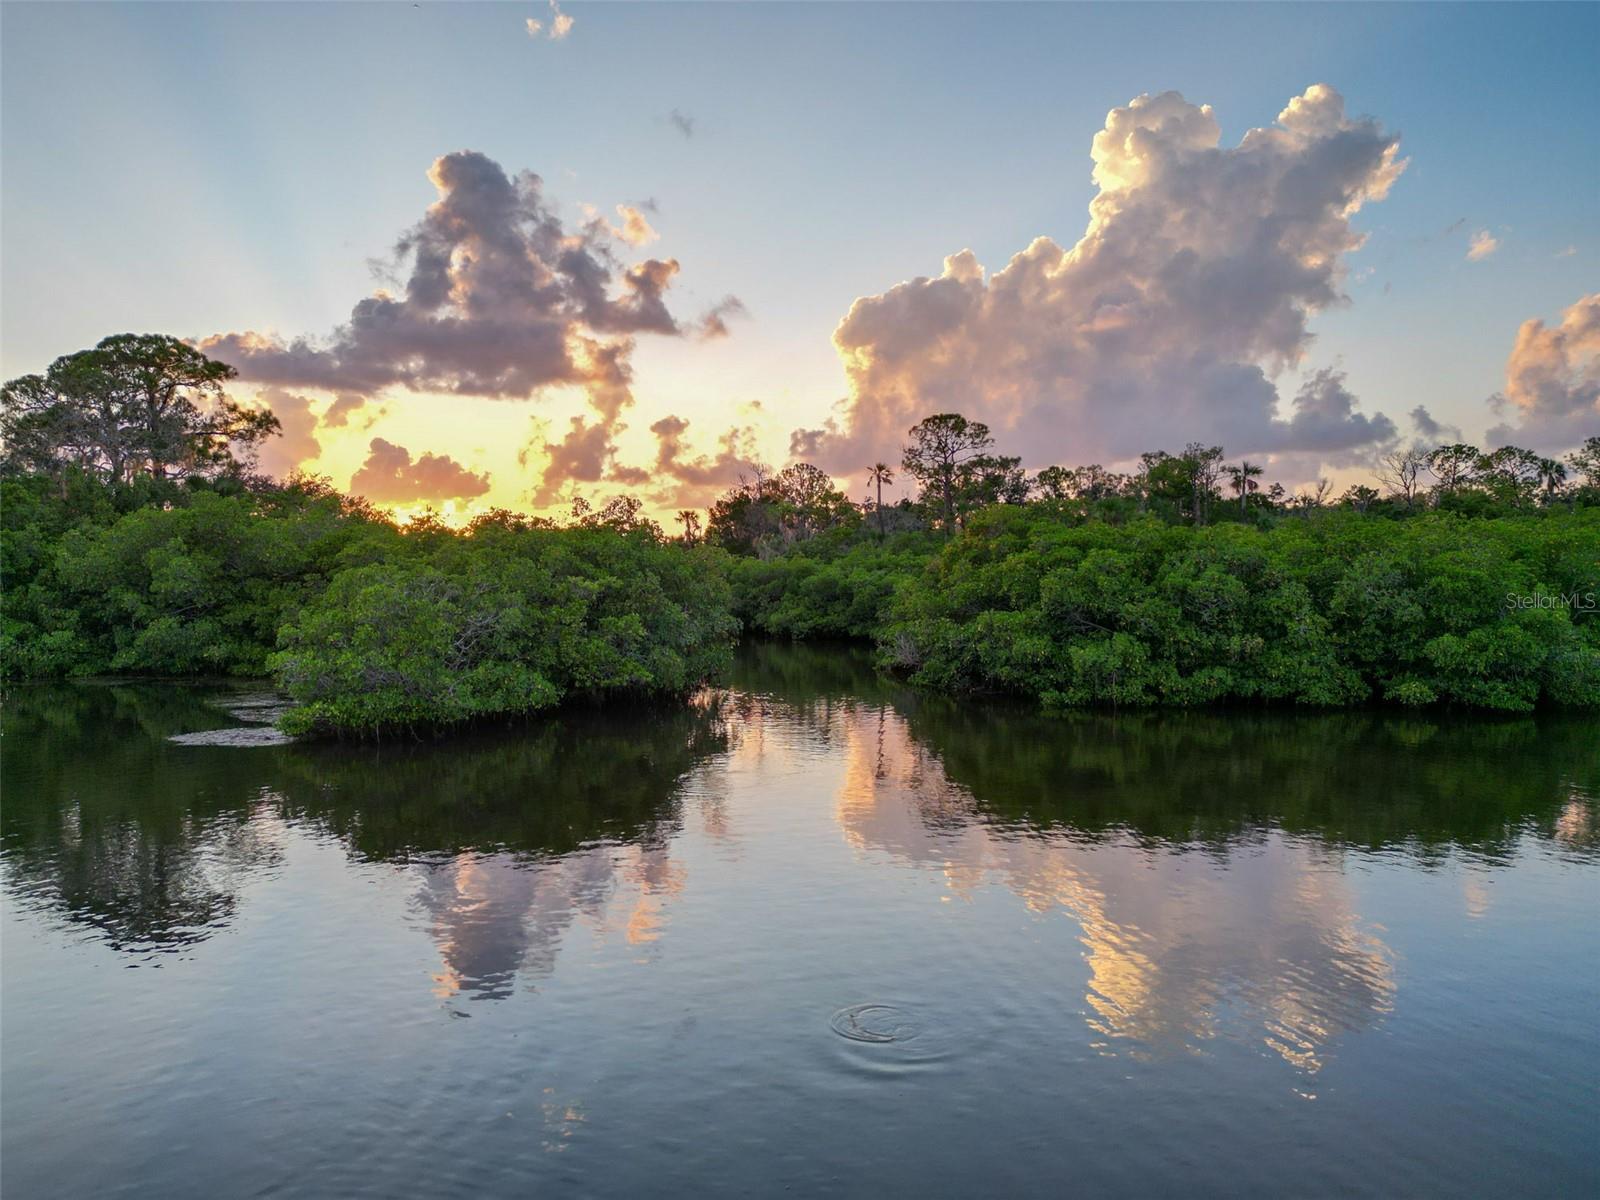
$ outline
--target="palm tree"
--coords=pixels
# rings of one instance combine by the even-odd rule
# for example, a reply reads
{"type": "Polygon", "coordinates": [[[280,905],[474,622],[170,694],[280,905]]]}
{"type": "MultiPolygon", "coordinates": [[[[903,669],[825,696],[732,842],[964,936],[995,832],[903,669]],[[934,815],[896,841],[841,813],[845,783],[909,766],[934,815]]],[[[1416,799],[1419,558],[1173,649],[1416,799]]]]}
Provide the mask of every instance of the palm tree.
{"type": "Polygon", "coordinates": [[[685,509],[678,512],[677,519],[684,526],[683,540],[686,545],[691,546],[697,545],[700,539],[701,527],[700,517],[698,511],[685,509]]]}
{"type": "Polygon", "coordinates": [[[888,465],[882,462],[877,462],[869,471],[869,484],[876,484],[876,510],[880,540],[885,537],[885,529],[882,502],[882,488],[885,483],[892,483],[894,478],[892,470],[888,465]]]}
{"type": "Polygon", "coordinates": [[[1547,506],[1553,501],[1555,492],[1565,481],[1567,477],[1566,467],[1560,461],[1549,458],[1540,458],[1537,463],[1538,478],[1543,487],[1547,506]]]}
{"type": "Polygon", "coordinates": [[[1251,492],[1259,489],[1259,485],[1253,481],[1263,474],[1263,467],[1242,460],[1240,466],[1228,468],[1228,473],[1231,479],[1233,488],[1240,498],[1241,515],[1246,511],[1248,497],[1251,492]]]}

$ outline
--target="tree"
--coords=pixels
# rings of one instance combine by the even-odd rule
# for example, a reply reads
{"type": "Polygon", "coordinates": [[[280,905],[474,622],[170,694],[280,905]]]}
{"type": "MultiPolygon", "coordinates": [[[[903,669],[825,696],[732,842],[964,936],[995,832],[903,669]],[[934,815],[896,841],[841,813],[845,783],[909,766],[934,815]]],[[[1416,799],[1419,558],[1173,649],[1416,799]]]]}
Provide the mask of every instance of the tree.
{"type": "Polygon", "coordinates": [[[701,539],[701,521],[698,511],[686,509],[677,512],[677,519],[683,526],[683,535],[682,539],[685,545],[692,546],[697,545],[701,539]]]}
{"type": "Polygon", "coordinates": [[[868,483],[876,486],[875,510],[880,541],[884,538],[885,534],[882,494],[884,483],[892,483],[894,478],[893,472],[889,465],[882,462],[876,462],[870,470],[868,483]]]}
{"type": "Polygon", "coordinates": [[[958,510],[964,513],[994,504],[1022,504],[1026,502],[1029,484],[1019,457],[1009,456],[978,455],[958,467],[957,484],[958,510]]]}
{"type": "Polygon", "coordinates": [[[1033,487],[1044,499],[1055,500],[1077,499],[1089,501],[1096,501],[1126,493],[1131,481],[1127,476],[1108,471],[1098,463],[1071,469],[1059,466],[1049,466],[1038,472],[1033,481],[1033,487]]]}
{"type": "Polygon", "coordinates": [[[1163,450],[1144,452],[1140,456],[1140,467],[1135,479],[1140,514],[1147,512],[1150,501],[1157,498],[1157,493],[1163,482],[1172,456],[1163,450]]]}
{"type": "Polygon", "coordinates": [[[831,476],[809,463],[797,462],[779,471],[771,480],[771,487],[780,501],[789,505],[799,513],[808,516],[831,507],[841,495],[834,486],[831,476]]]}
{"type": "Polygon", "coordinates": [[[835,487],[831,476],[810,463],[798,462],[786,467],[775,475],[768,486],[778,504],[779,521],[787,541],[806,541],[827,529],[859,519],[859,512],[846,496],[835,487]]]}
{"type": "Polygon", "coordinates": [[[1574,471],[1583,476],[1586,484],[1592,487],[1600,486],[1600,435],[1587,438],[1581,447],[1567,455],[1565,461],[1574,471]]]}
{"type": "Polygon", "coordinates": [[[1186,447],[1182,460],[1189,464],[1189,470],[1192,483],[1194,520],[1197,525],[1205,525],[1210,505],[1217,495],[1216,485],[1221,475],[1222,467],[1223,448],[1219,446],[1207,447],[1200,443],[1190,443],[1186,447]]]}
{"type": "Polygon", "coordinates": [[[1033,481],[1033,488],[1040,497],[1049,501],[1060,501],[1072,498],[1074,494],[1072,483],[1073,472],[1059,465],[1052,465],[1039,470],[1033,481]]]}
{"type": "Polygon", "coordinates": [[[778,503],[765,472],[758,469],[751,477],[743,478],[715,501],[709,509],[705,535],[707,541],[717,544],[733,554],[752,555],[779,529],[778,503]]]}
{"type": "Polygon", "coordinates": [[[1420,473],[1428,466],[1429,457],[1428,452],[1418,445],[1408,449],[1392,451],[1380,457],[1375,472],[1379,481],[1385,485],[1394,496],[1402,500],[1409,511],[1413,508],[1419,488],[1420,473]]]}
{"type": "Polygon", "coordinates": [[[1436,489],[1441,496],[1452,494],[1470,482],[1482,456],[1477,447],[1461,443],[1438,447],[1429,453],[1427,463],[1428,470],[1437,481],[1436,489]]]}
{"type": "Polygon", "coordinates": [[[1126,493],[1130,481],[1126,475],[1107,471],[1099,463],[1073,469],[1072,476],[1072,490],[1079,499],[1094,501],[1109,498],[1126,493]]]}
{"type": "Polygon", "coordinates": [[[1498,500],[1515,507],[1526,507],[1531,505],[1542,476],[1540,457],[1531,451],[1513,446],[1505,446],[1479,458],[1474,467],[1473,480],[1498,500]]]}
{"type": "Polygon", "coordinates": [[[1263,467],[1241,459],[1239,466],[1228,468],[1227,473],[1231,479],[1233,490],[1239,496],[1241,515],[1246,511],[1249,494],[1253,491],[1259,490],[1259,486],[1254,480],[1263,474],[1263,467]]]}
{"type": "Polygon", "coordinates": [[[814,465],[798,462],[769,477],[761,468],[718,498],[709,509],[705,538],[736,554],[767,555],[786,545],[808,540],[824,531],[849,525],[861,519],[857,507],[833,486],[832,478],[814,465]]]}
{"type": "Polygon", "coordinates": [[[914,442],[903,450],[902,465],[918,482],[922,489],[924,503],[937,502],[942,518],[942,525],[947,536],[953,533],[957,514],[961,468],[986,452],[993,442],[988,426],[979,422],[970,422],[960,414],[946,413],[928,417],[908,431],[914,442]]]}
{"type": "Polygon", "coordinates": [[[1584,481],[1581,485],[1568,489],[1569,498],[1575,503],[1590,505],[1600,502],[1600,435],[1586,439],[1583,446],[1567,455],[1564,462],[1584,481]]]}
{"type": "Polygon", "coordinates": [[[1295,493],[1291,500],[1292,507],[1302,509],[1322,508],[1332,487],[1331,481],[1325,477],[1319,477],[1315,482],[1311,490],[1302,490],[1295,493]]]}
{"type": "Polygon", "coordinates": [[[1566,467],[1561,461],[1546,457],[1540,457],[1537,466],[1539,481],[1543,491],[1545,506],[1553,504],[1567,477],[1566,467]]]}
{"type": "Polygon", "coordinates": [[[94,348],[56,359],[43,375],[24,376],[8,382],[0,393],[0,433],[6,441],[6,463],[13,469],[53,472],[74,464],[114,483],[126,483],[139,473],[162,479],[178,476],[236,474],[248,463],[256,445],[279,430],[278,420],[268,411],[242,407],[227,396],[223,386],[237,374],[231,366],[212,360],[180,340],[169,336],[124,334],[106,338],[94,348]]]}
{"type": "Polygon", "coordinates": [[[1200,443],[1190,443],[1182,455],[1174,456],[1164,451],[1147,452],[1141,456],[1141,510],[1147,501],[1163,502],[1171,505],[1178,517],[1187,515],[1195,525],[1204,525],[1210,503],[1217,497],[1216,484],[1222,471],[1221,462],[1223,451],[1221,447],[1207,447],[1200,443]]]}
{"type": "Polygon", "coordinates": [[[644,505],[638,498],[630,495],[617,495],[608,500],[601,508],[586,516],[581,522],[584,526],[613,529],[622,532],[645,530],[658,537],[662,534],[655,522],[640,515],[644,505]]]}
{"type": "Polygon", "coordinates": [[[1353,485],[1341,496],[1341,502],[1359,513],[1365,513],[1373,502],[1380,498],[1377,490],[1367,485],[1353,485]]]}

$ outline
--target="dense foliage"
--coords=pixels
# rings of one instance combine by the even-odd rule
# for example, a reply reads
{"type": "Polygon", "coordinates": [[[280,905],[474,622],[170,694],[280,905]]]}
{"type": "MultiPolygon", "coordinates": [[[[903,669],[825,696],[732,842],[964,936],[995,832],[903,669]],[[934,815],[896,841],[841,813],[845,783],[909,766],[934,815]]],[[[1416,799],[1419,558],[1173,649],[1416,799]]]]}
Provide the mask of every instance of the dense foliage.
{"type": "Polygon", "coordinates": [[[456,722],[487,715],[525,713],[552,706],[572,694],[684,692],[724,666],[736,626],[730,614],[727,584],[706,551],[670,547],[647,525],[623,530],[599,525],[552,529],[504,517],[478,523],[464,536],[440,534],[408,553],[340,573],[322,595],[282,627],[272,667],[299,707],[283,722],[291,732],[315,728],[374,730],[388,726],[456,722]]]}
{"type": "Polygon", "coordinates": [[[729,558],[728,567],[733,588],[735,612],[748,631],[793,638],[873,638],[881,627],[885,613],[900,583],[919,576],[939,546],[939,540],[924,534],[910,534],[882,543],[858,540],[841,547],[806,548],[784,556],[768,558],[729,558]]]}
{"type": "Polygon", "coordinates": [[[0,560],[6,586],[0,657],[8,677],[120,672],[159,674],[275,674],[300,706],[285,721],[290,728],[370,731],[397,725],[445,724],[480,716],[535,711],[577,693],[684,691],[708,677],[722,662],[735,631],[728,586],[711,550],[670,545],[650,523],[593,516],[565,528],[494,513],[459,533],[425,521],[401,528],[313,481],[231,494],[206,489],[175,491],[158,506],[77,475],[64,490],[36,475],[3,481],[4,532],[0,560]]]}
{"type": "Polygon", "coordinates": [[[1469,519],[1438,513],[1398,523],[1336,512],[1263,530],[1236,525],[1195,528],[1142,519],[1123,527],[1066,521],[1046,509],[996,508],[979,515],[916,581],[900,587],[877,634],[883,660],[917,682],[943,690],[996,689],[1036,696],[1048,704],[1192,704],[1252,699],[1336,707],[1376,698],[1411,706],[1446,701],[1493,709],[1527,710],[1539,703],[1600,707],[1600,623],[1596,619],[1600,515],[1594,508],[1531,518],[1469,519]]]}
{"type": "Polygon", "coordinates": [[[115,672],[163,674],[217,673],[262,674],[286,617],[321,594],[337,571],[390,556],[404,541],[392,525],[322,486],[302,483],[265,493],[157,488],[158,501],[75,474],[62,489],[37,476],[0,481],[4,526],[0,539],[0,572],[5,582],[4,613],[0,623],[0,663],[8,676],[42,676],[115,672]]]}
{"type": "Polygon", "coordinates": [[[106,673],[275,675],[297,702],[288,728],[372,731],[542,710],[571,696],[686,691],[719,670],[735,632],[874,640],[883,665],[935,690],[1016,692],[1054,706],[1274,702],[1325,706],[1450,703],[1501,710],[1600,705],[1600,438],[1559,461],[1509,446],[1486,453],[1466,444],[1393,450],[1376,467],[1385,491],[1359,484],[1331,502],[1325,484],[1291,497],[1247,460],[1230,466],[1214,445],[1143,454],[1134,473],[1051,465],[1028,478],[1017,459],[995,456],[986,426],[940,413],[913,427],[900,467],[919,493],[885,504],[896,473],[881,461],[870,468],[867,499],[856,505],[817,467],[756,468],[671,540],[626,496],[595,510],[578,500],[567,524],[493,511],[459,532],[426,518],[403,526],[319,480],[272,481],[251,474],[253,447],[276,428],[270,415],[235,404],[221,389],[233,372],[169,337],[122,335],[6,385],[0,397],[0,583],[0,671],[12,678],[106,673]]]}

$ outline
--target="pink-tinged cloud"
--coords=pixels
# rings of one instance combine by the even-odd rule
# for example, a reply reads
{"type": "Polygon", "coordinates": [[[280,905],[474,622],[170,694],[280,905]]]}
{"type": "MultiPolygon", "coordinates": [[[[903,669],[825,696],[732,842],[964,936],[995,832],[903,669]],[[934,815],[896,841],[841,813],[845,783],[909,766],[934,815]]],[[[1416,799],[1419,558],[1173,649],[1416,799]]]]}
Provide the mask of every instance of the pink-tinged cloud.
{"type": "Polygon", "coordinates": [[[199,343],[205,352],[236,367],[245,380],[342,393],[333,410],[346,416],[360,398],[390,387],[524,400],[553,387],[576,386],[586,391],[608,444],[622,410],[632,403],[629,362],[636,336],[699,334],[699,322],[681,326],[666,305],[666,294],[679,268],[676,260],[651,258],[628,266],[617,257],[617,243],[654,236],[639,209],[622,208],[623,226],[616,230],[599,218],[569,229],[546,198],[541,179],[529,171],[509,178],[497,163],[473,150],[439,157],[428,173],[440,197],[395,246],[397,265],[410,269],[401,294],[376,293],[355,303],[349,321],[324,338],[287,340],[254,332],[221,333],[199,343]]]}
{"type": "Polygon", "coordinates": [[[356,393],[340,393],[322,414],[321,423],[324,427],[332,428],[347,426],[352,415],[363,409],[366,404],[366,397],[356,393]]]}
{"type": "Polygon", "coordinates": [[[756,449],[754,430],[747,428],[733,428],[721,435],[716,455],[692,454],[684,442],[690,423],[681,417],[670,415],[652,424],[650,430],[657,440],[657,454],[650,477],[659,487],[652,497],[657,503],[679,507],[706,507],[723,491],[765,468],[756,449]]]}
{"type": "Polygon", "coordinates": [[[471,471],[448,456],[425,453],[414,461],[408,449],[381,438],[372,438],[367,459],[351,478],[349,491],[378,504],[472,498],[485,494],[490,488],[490,476],[471,471]]]}
{"type": "Polygon", "coordinates": [[[261,390],[256,399],[278,418],[280,426],[279,435],[267,438],[258,448],[255,466],[260,473],[277,478],[287,477],[306,462],[320,456],[321,446],[315,434],[320,424],[309,397],[273,387],[261,390]]]}
{"type": "Polygon", "coordinates": [[[678,263],[651,259],[626,269],[615,257],[605,222],[592,222],[575,232],[567,229],[544,199],[542,180],[528,172],[511,179],[488,157],[468,150],[438,158],[429,174],[441,196],[419,223],[400,238],[395,253],[411,270],[401,296],[379,292],[356,303],[348,323],[320,342],[305,337],[288,342],[255,333],[219,334],[200,343],[206,352],[236,366],[245,380],[367,394],[388,386],[502,398],[527,398],[552,385],[589,385],[593,348],[642,331],[675,336],[682,332],[665,305],[665,294],[678,263]]]}
{"type": "Polygon", "coordinates": [[[1537,317],[1522,322],[1506,365],[1505,391],[1491,398],[1491,406],[1512,418],[1488,431],[1490,445],[1514,444],[1537,450],[1558,451],[1578,445],[1588,437],[1600,435],[1600,292],[1582,297],[1564,311],[1560,323],[1552,327],[1537,317]]]}
{"type": "Polygon", "coordinates": [[[1396,137],[1368,118],[1347,118],[1338,92],[1319,84],[1289,102],[1274,125],[1249,131],[1237,147],[1223,148],[1214,112],[1173,92],[1143,96],[1109,114],[1090,151],[1097,185],[1085,233],[1070,250],[1042,236],[991,277],[967,249],[947,258],[938,278],[918,278],[856,301],[834,334],[850,387],[839,413],[824,428],[795,431],[791,449],[840,475],[897,455],[908,427],[933,412],[958,411],[991,424],[1003,446],[1037,461],[1122,461],[1148,449],[1202,439],[1241,453],[1309,452],[1350,458],[1395,437],[1395,424],[1382,414],[1363,416],[1336,376],[1314,375],[1282,418],[1271,373],[1302,363],[1312,342],[1307,322],[1314,313],[1343,301],[1344,257],[1364,242],[1350,220],[1365,204],[1382,199],[1404,168],[1396,137]]]}
{"type": "Polygon", "coordinates": [[[659,239],[659,235],[649,222],[641,208],[632,205],[618,204],[616,210],[623,223],[619,226],[611,226],[611,232],[619,239],[632,246],[640,246],[659,239]]]}

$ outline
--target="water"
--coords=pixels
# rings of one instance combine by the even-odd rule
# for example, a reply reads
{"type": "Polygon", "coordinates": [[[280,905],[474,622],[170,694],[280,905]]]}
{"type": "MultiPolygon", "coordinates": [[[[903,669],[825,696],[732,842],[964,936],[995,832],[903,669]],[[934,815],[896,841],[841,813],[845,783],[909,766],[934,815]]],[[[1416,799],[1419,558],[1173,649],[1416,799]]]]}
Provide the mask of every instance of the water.
{"type": "Polygon", "coordinates": [[[889,686],[852,650],[758,646],[745,650],[729,687],[686,706],[581,714],[434,744],[260,745],[260,688],[104,683],[13,690],[6,703],[0,824],[4,886],[0,1173],[10,1197],[528,1195],[1478,1194],[1595,1195],[1599,1190],[1600,734],[1593,719],[1465,719],[1388,715],[1135,714],[1046,718],[1009,705],[954,705],[889,686]],[[223,739],[171,739],[218,728],[245,731],[223,739]]]}

